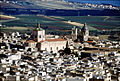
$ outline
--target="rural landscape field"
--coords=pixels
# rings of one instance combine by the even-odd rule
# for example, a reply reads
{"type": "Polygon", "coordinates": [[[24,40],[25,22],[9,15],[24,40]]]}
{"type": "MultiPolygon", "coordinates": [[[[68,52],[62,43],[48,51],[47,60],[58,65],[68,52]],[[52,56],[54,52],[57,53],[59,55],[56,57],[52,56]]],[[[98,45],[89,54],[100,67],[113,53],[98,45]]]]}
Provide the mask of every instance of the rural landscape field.
{"type": "MultiPolygon", "coordinates": [[[[118,16],[51,16],[35,15],[16,15],[18,16],[14,16],[13,19],[8,18],[4,19],[4,17],[2,21],[1,20],[2,25],[6,26],[3,28],[6,29],[10,29],[5,27],[10,27],[14,26],[19,27],[28,27],[28,29],[32,27],[34,28],[35,26],[36,28],[36,24],[39,23],[41,24],[41,28],[42,28],[46,30],[48,31],[46,32],[52,32],[61,30],[61,32],[66,32],[70,30],[75,26],[78,28],[84,27],[83,26],[83,24],[86,23],[87,23],[87,24],[89,28],[89,30],[107,30],[120,29],[120,17],[118,16]]],[[[16,29],[14,28],[13,28],[14,30],[16,29]]]]}

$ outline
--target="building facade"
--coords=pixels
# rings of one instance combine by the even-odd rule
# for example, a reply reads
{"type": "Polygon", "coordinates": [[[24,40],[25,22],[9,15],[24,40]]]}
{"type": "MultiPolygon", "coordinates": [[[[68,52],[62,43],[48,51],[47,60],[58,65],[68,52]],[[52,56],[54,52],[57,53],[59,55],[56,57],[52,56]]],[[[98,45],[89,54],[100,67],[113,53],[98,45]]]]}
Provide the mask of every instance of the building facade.
{"type": "Polygon", "coordinates": [[[75,26],[73,29],[72,27],[72,40],[76,40],[78,35],[78,30],[75,26]]]}
{"type": "Polygon", "coordinates": [[[39,42],[37,47],[38,47],[39,50],[44,50],[50,52],[54,52],[55,53],[59,51],[60,50],[64,50],[62,49],[66,48],[66,43],[67,41],[63,39],[46,39],[45,41],[41,41],[39,42]]]}

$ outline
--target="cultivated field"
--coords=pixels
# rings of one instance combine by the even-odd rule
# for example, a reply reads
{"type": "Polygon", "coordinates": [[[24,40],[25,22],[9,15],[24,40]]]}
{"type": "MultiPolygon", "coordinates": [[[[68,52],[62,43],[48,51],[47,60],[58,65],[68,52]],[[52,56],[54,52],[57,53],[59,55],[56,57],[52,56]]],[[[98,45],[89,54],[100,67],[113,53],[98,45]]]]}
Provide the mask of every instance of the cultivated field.
{"type": "Polygon", "coordinates": [[[13,27],[11,26],[26,27],[36,27],[36,24],[39,23],[40,23],[42,28],[47,30],[48,32],[52,32],[56,31],[59,32],[57,31],[62,32],[60,31],[61,29],[63,33],[64,31],[62,30],[72,30],[70,29],[74,26],[76,26],[79,28],[83,27],[83,24],[86,22],[88,26],[89,30],[105,30],[120,29],[120,17],[118,16],[50,16],[36,15],[38,16],[34,15],[18,15],[20,16],[15,16],[15,17],[20,19],[18,20],[6,22],[4,22],[1,24],[8,26],[13,27]]]}
{"type": "Polygon", "coordinates": [[[86,22],[89,26],[93,27],[99,30],[103,30],[103,29],[107,30],[120,28],[120,17],[118,16],[82,16],[76,17],[74,16],[70,17],[66,16],[68,17],[64,17],[64,19],[73,21],[78,23],[82,23],[86,22]]]}
{"type": "Polygon", "coordinates": [[[18,20],[18,18],[11,16],[4,15],[0,15],[0,23],[7,22],[11,21],[18,20]]]}

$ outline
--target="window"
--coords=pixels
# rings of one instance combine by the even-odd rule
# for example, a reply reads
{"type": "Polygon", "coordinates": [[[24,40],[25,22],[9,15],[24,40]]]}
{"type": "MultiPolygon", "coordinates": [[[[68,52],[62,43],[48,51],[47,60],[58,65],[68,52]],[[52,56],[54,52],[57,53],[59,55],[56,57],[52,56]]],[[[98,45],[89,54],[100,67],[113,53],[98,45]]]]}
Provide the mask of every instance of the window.
{"type": "Polygon", "coordinates": [[[44,49],[47,51],[47,48],[44,49]]]}
{"type": "Polygon", "coordinates": [[[33,36],[36,38],[37,38],[37,35],[33,36]]]}
{"type": "Polygon", "coordinates": [[[45,38],[45,36],[42,37],[45,38]]]}
{"type": "Polygon", "coordinates": [[[41,38],[41,35],[39,35],[39,38],[41,38]]]}
{"type": "Polygon", "coordinates": [[[58,47],[55,49],[58,50],[58,47]]]}
{"type": "Polygon", "coordinates": [[[52,50],[52,46],[50,49],[52,50]]]}

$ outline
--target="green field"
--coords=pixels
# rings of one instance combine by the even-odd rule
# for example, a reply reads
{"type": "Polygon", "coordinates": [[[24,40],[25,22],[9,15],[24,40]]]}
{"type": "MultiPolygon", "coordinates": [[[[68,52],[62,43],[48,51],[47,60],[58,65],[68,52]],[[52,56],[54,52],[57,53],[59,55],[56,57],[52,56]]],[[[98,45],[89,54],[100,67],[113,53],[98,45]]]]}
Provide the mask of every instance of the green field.
{"type": "Polygon", "coordinates": [[[36,24],[39,23],[40,23],[42,28],[45,29],[50,32],[57,31],[57,32],[61,30],[69,30],[74,26],[78,26],[76,27],[81,28],[82,26],[81,24],[80,26],[75,24],[64,23],[63,21],[67,22],[68,21],[74,22],[78,23],[83,24],[86,22],[88,26],[89,30],[103,30],[103,29],[105,30],[120,29],[120,16],[59,16],[61,17],[57,16],[46,16],[38,15],[40,16],[30,15],[18,15],[20,16],[15,16],[15,17],[20,19],[18,20],[17,20],[6,22],[2,22],[2,24],[7,26],[10,27],[14,26],[23,27],[36,27],[36,24]]]}
{"type": "Polygon", "coordinates": [[[73,17],[75,16],[70,17],[66,16],[68,17],[63,17],[67,20],[71,20],[76,22],[83,23],[85,22],[90,26],[100,30],[105,29],[109,29],[120,28],[120,17],[116,16],[87,16],[73,17]]]}

